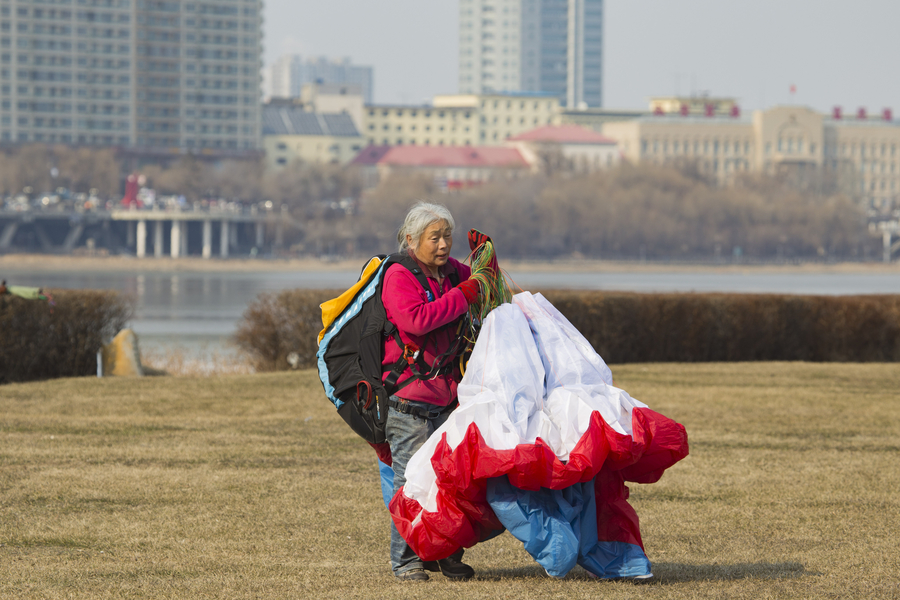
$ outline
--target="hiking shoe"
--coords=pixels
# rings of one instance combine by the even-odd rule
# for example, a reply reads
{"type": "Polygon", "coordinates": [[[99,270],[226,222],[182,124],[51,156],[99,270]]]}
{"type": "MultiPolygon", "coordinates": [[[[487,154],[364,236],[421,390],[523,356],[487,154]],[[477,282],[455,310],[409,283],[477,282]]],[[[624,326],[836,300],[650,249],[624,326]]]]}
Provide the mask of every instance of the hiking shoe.
{"type": "Polygon", "coordinates": [[[429,578],[428,574],[422,569],[413,569],[400,573],[396,573],[395,576],[398,580],[405,581],[427,581],[429,578]]]}
{"type": "MultiPolygon", "coordinates": [[[[452,557],[447,558],[436,561],[440,571],[444,576],[455,580],[464,581],[472,578],[475,573],[473,568],[468,565],[461,562],[452,557]]],[[[428,563],[425,563],[427,568],[429,568],[428,563]]]]}
{"type": "Polygon", "coordinates": [[[425,571],[436,572],[440,572],[440,567],[437,561],[424,561],[423,566],[425,571]]]}

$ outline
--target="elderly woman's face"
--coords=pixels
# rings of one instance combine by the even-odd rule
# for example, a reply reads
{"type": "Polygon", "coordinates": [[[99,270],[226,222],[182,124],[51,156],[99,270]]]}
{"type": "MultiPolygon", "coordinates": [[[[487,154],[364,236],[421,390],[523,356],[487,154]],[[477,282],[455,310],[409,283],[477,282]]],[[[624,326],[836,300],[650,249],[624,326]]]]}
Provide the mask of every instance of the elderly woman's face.
{"type": "Polygon", "coordinates": [[[409,235],[407,243],[413,249],[416,256],[424,265],[435,269],[447,263],[452,246],[452,231],[445,221],[438,221],[428,226],[418,241],[413,241],[409,235]]]}

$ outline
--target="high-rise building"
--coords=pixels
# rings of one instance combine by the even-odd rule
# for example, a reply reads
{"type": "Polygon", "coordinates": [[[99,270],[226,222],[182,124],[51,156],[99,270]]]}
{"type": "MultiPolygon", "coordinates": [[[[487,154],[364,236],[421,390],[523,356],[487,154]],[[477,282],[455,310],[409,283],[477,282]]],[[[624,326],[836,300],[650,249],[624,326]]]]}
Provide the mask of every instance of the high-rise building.
{"type": "Polygon", "coordinates": [[[121,146],[141,152],[256,152],[261,146],[260,91],[262,0],[0,0],[0,143],[41,142],[121,146]]]}
{"type": "Polygon", "coordinates": [[[353,65],[348,58],[332,60],[323,57],[303,58],[298,55],[283,55],[265,69],[265,96],[269,98],[296,98],[301,96],[301,91],[304,85],[317,83],[326,84],[347,84],[357,86],[361,89],[364,101],[371,104],[373,96],[373,67],[353,65]]]}
{"type": "Polygon", "coordinates": [[[489,93],[515,91],[544,92],[556,95],[563,106],[574,108],[602,106],[603,14],[603,0],[460,0],[459,93],[489,93]]]}

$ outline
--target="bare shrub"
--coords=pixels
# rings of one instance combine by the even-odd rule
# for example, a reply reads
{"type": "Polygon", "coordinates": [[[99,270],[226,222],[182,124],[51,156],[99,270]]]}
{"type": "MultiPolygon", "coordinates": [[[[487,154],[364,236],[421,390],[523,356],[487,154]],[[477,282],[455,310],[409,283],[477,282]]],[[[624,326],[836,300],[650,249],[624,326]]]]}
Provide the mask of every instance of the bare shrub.
{"type": "Polygon", "coordinates": [[[320,304],[340,294],[334,291],[285,290],[278,293],[262,293],[245,311],[234,336],[235,343],[249,358],[256,371],[261,372],[290,369],[287,357],[292,351],[299,355],[298,368],[307,368],[316,365],[317,337],[322,327],[320,304]]]}
{"type": "Polygon", "coordinates": [[[52,291],[55,307],[44,301],[26,300],[8,295],[0,296],[0,383],[15,382],[63,377],[86,376],[97,372],[96,352],[128,323],[133,313],[133,300],[116,292],[81,290],[52,291]]]}

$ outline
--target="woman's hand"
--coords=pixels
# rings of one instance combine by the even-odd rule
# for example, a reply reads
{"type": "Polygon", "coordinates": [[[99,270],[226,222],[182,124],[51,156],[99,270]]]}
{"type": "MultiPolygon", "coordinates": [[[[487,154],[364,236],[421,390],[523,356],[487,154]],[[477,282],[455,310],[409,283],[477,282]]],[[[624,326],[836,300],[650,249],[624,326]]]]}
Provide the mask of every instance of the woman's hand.
{"type": "Polygon", "coordinates": [[[456,286],[464,295],[468,304],[473,304],[477,299],[480,292],[480,285],[475,279],[467,279],[456,286]]]}

